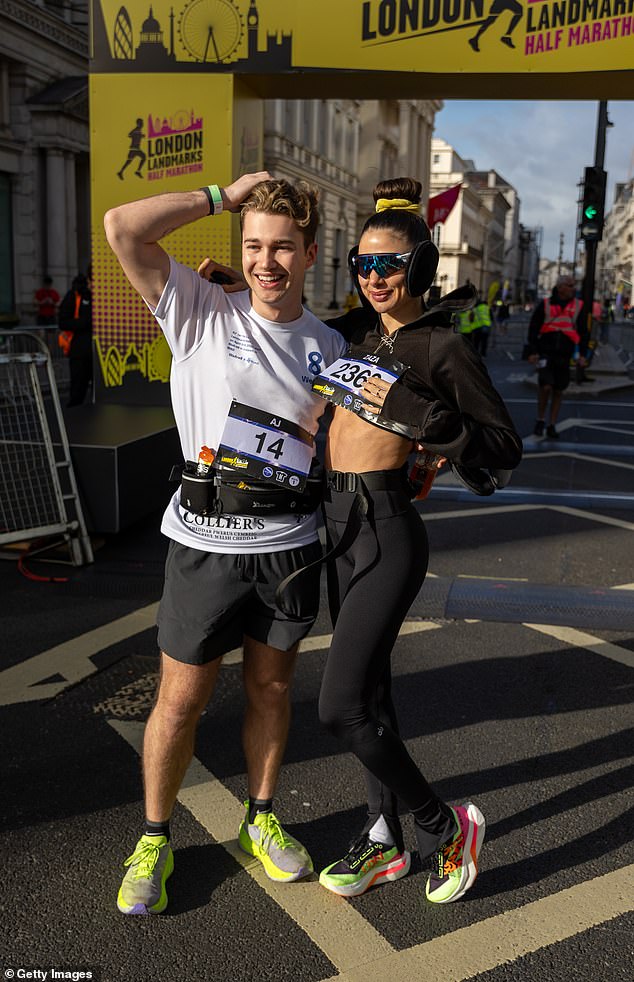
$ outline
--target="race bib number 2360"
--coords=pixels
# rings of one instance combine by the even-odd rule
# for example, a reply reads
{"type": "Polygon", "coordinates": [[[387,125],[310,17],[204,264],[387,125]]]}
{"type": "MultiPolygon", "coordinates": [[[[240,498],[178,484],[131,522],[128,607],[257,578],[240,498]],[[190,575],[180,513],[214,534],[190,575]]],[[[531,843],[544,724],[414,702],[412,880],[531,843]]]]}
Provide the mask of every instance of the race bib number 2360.
{"type": "Polygon", "coordinates": [[[361,390],[365,382],[371,378],[379,378],[391,384],[405,372],[406,366],[389,356],[369,355],[364,358],[342,357],[326,368],[314,381],[312,386],[313,390],[327,400],[358,414],[364,400],[361,390]]]}

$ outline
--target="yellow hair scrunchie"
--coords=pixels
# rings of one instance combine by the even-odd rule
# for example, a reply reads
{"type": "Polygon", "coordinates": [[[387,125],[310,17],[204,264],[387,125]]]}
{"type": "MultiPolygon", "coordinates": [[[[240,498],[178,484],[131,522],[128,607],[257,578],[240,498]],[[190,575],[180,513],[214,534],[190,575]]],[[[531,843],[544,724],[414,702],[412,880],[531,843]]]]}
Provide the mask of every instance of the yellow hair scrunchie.
{"type": "Polygon", "coordinates": [[[420,205],[412,202],[407,199],[393,199],[379,198],[376,203],[376,212],[379,213],[383,211],[392,209],[397,210],[403,210],[419,214],[420,212],[420,205]]]}

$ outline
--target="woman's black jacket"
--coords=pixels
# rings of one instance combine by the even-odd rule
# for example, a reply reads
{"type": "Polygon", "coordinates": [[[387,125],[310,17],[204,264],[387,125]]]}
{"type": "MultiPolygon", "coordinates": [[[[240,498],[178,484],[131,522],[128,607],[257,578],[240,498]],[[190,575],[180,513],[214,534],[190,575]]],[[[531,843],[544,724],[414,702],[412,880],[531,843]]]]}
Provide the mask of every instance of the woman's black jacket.
{"type": "MultiPolygon", "coordinates": [[[[412,436],[430,451],[443,455],[462,467],[511,470],[516,467],[522,456],[522,444],[502,399],[494,387],[483,362],[470,341],[453,329],[452,314],[473,306],[476,294],[472,287],[462,287],[449,294],[437,305],[425,311],[417,321],[400,328],[393,336],[392,357],[408,367],[390,388],[381,413],[377,418],[377,426],[383,418],[411,426],[412,436]]],[[[327,322],[350,342],[350,354],[356,358],[372,353],[388,353],[378,315],[363,305],[327,322]]]]}

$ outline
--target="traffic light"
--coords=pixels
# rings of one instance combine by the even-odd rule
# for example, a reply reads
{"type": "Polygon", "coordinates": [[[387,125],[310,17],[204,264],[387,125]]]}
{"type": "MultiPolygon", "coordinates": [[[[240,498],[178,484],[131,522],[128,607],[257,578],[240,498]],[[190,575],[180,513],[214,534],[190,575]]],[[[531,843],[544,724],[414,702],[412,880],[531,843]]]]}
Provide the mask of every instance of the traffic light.
{"type": "Polygon", "coordinates": [[[604,219],[604,213],[606,178],[606,172],[600,167],[593,166],[585,168],[582,209],[579,229],[581,238],[587,241],[597,241],[601,239],[604,219]]]}

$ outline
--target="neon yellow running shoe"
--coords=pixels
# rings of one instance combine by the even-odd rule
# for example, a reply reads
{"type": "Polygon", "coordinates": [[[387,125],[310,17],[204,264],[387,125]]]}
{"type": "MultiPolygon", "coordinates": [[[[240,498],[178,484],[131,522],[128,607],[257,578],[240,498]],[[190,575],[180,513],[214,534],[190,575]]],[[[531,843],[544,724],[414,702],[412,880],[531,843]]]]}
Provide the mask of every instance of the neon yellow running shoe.
{"type": "Polygon", "coordinates": [[[457,830],[453,837],[441,846],[435,855],[435,870],[431,873],[426,886],[426,895],[428,900],[434,903],[450,903],[460,898],[471,888],[478,874],[478,860],[485,834],[486,826],[485,819],[478,807],[470,801],[463,805],[452,808],[456,822],[457,830]]]}
{"type": "Polygon", "coordinates": [[[149,836],[143,835],[136,845],[134,853],[124,862],[124,866],[129,868],[123,879],[118,895],[117,902],[118,909],[125,914],[157,914],[165,910],[168,900],[165,884],[174,867],[173,853],[166,836],[149,836]]]}
{"type": "Polygon", "coordinates": [[[313,865],[310,856],[302,844],[292,836],[285,832],[275,815],[271,812],[256,814],[253,825],[248,823],[248,810],[239,830],[239,845],[242,850],[260,860],[268,877],[273,880],[281,882],[293,882],[313,872],[313,865]]]}

